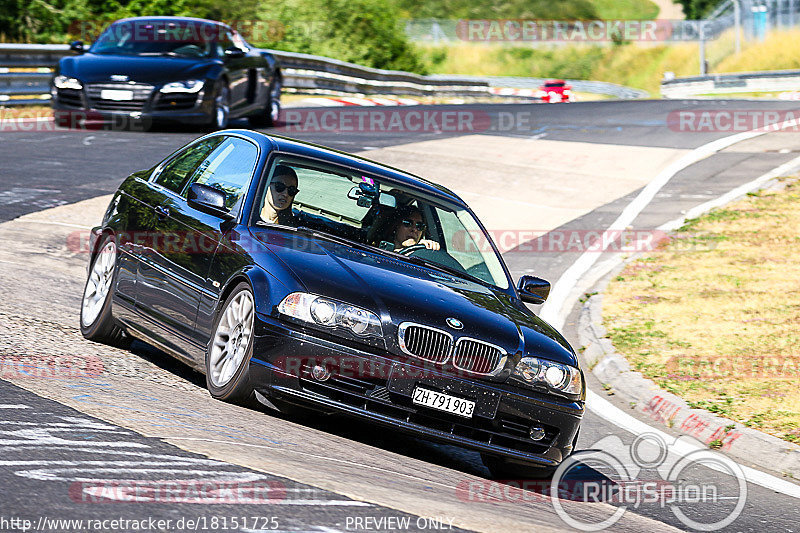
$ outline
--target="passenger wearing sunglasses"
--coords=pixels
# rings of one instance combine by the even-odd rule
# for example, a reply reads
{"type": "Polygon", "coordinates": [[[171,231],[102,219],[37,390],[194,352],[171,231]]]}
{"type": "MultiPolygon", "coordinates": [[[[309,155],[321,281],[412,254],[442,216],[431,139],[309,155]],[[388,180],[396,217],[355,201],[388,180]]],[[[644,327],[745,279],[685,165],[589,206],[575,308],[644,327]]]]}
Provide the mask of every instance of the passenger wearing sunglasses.
{"type": "Polygon", "coordinates": [[[420,244],[431,250],[440,250],[440,245],[438,242],[422,238],[427,228],[424,222],[422,213],[418,208],[412,207],[401,208],[398,212],[394,228],[394,250],[397,251],[406,247],[420,244]]]}
{"type": "Polygon", "coordinates": [[[263,207],[260,215],[262,220],[272,223],[278,224],[295,226],[295,218],[292,212],[292,204],[295,196],[299,191],[297,187],[298,183],[298,179],[295,171],[290,167],[283,165],[278,165],[275,170],[273,177],[268,189],[263,207]]]}

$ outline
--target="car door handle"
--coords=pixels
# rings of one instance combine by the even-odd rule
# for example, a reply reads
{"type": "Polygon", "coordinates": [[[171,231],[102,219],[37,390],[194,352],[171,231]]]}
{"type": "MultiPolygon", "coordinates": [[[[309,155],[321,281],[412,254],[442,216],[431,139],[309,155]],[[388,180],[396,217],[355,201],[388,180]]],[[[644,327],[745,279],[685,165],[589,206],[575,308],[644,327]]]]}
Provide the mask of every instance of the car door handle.
{"type": "Polygon", "coordinates": [[[168,208],[163,206],[158,206],[154,208],[154,210],[158,218],[160,219],[168,217],[170,214],[170,212],[168,208]]]}

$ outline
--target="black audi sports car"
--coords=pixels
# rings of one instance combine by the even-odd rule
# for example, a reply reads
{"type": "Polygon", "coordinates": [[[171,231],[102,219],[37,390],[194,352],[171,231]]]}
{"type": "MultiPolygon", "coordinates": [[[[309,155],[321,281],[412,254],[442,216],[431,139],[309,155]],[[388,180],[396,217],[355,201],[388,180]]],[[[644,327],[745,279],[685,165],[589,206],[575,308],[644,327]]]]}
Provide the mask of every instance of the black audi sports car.
{"type": "Polygon", "coordinates": [[[222,23],[208,20],[177,17],[142,17],[119,20],[107,28],[87,50],[81,41],[72,42],[71,49],[79,55],[62,58],[57,65],[51,84],[52,104],[57,122],[62,125],[74,125],[77,119],[103,121],[125,125],[134,121],[149,125],[156,121],[171,121],[205,126],[214,129],[225,129],[230,119],[248,117],[252,126],[271,126],[279,119],[282,81],[279,63],[271,53],[251,47],[235,30],[222,23]]]}
{"type": "Polygon", "coordinates": [[[151,168],[130,175],[114,195],[100,226],[92,230],[89,274],[82,301],[80,325],[86,339],[118,344],[133,336],[157,346],[204,373],[211,396],[222,400],[260,403],[279,410],[306,408],[348,415],[423,437],[476,450],[496,477],[547,476],[574,449],[585,406],[585,383],[575,352],[559,333],[529,310],[524,302],[543,303],[551,286],[539,278],[524,275],[515,286],[498,251],[468,205],[446,188],[393,168],[330,149],[247,130],[227,130],[200,137],[151,168]]]}

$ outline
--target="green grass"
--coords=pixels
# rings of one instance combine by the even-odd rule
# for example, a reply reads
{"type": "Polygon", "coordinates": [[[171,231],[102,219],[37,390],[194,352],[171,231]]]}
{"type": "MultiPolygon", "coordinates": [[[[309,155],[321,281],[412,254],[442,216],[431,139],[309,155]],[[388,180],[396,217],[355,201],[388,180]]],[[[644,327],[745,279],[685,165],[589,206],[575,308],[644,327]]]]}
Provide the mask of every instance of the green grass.
{"type": "Polygon", "coordinates": [[[800,182],[791,177],[782,191],[765,190],[687,222],[661,248],[630,264],[609,283],[604,295],[604,322],[614,346],[627,358],[633,368],[669,391],[684,398],[691,407],[710,411],[792,442],[800,442],[800,357],[796,354],[800,339],[797,326],[800,321],[800,239],[796,238],[800,220],[800,182]]]}
{"type": "Polygon", "coordinates": [[[658,16],[659,10],[658,6],[649,0],[591,0],[597,13],[599,19],[654,19],[658,16]]]}

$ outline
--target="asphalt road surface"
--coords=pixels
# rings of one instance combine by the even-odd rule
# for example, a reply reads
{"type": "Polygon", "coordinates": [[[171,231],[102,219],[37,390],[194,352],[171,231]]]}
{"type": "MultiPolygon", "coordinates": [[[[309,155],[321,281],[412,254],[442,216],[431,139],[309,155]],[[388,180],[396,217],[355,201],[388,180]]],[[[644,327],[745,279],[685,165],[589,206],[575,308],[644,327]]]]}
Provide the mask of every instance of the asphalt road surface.
{"type": "MultiPolygon", "coordinates": [[[[201,519],[241,516],[275,517],[280,530],[393,530],[403,526],[378,519],[410,520],[410,529],[433,529],[427,519],[373,502],[388,500],[395,485],[399,499],[408,496],[402,477],[392,478],[403,462],[425,470],[420,490],[438,490],[439,484],[454,487],[458,480],[488,475],[476,453],[399,436],[378,434],[369,426],[335,420],[289,421],[252,410],[240,415],[307,451],[329,443],[347,446],[347,461],[385,468],[386,475],[369,478],[383,485],[372,499],[341,465],[310,454],[304,468],[255,469],[237,465],[256,464],[234,446],[225,457],[210,458],[144,435],[140,420],[114,425],[0,380],[0,475],[3,499],[0,509],[0,530],[15,530],[1,520],[12,517],[30,519],[34,524],[41,518],[201,519]],[[193,472],[186,483],[212,479],[250,483],[265,495],[283,495],[256,506],[239,501],[202,504],[192,503],[146,502],[118,504],[95,500],[106,479],[120,477],[112,469],[131,467],[133,462],[142,488],[153,489],[146,483],[175,478],[176,472],[193,472]],[[336,486],[342,490],[322,490],[319,485],[336,486]]],[[[154,164],[198,134],[190,131],[59,131],[0,131],[0,221],[113,192],[126,174],[154,164]]],[[[481,105],[468,108],[488,124],[482,134],[619,145],[619,157],[625,158],[625,145],[691,149],[734,132],[727,131],[695,133],[680,130],[675,124],[676,111],[701,109],[792,110],[792,103],[646,101],[638,102],[596,102],[565,105],[481,105]],[[529,117],[513,127],[508,126],[509,117],[529,117]]],[[[634,223],[634,228],[652,228],[798,156],[797,135],[775,133],[749,150],[726,150],[692,165],[675,176],[634,223]]],[[[729,528],[738,531],[793,531],[800,518],[800,506],[795,498],[749,483],[744,510],[729,528]]],[[[475,129],[463,131],[433,131],[363,132],[299,131],[297,124],[269,130],[351,152],[474,133],[475,129]]],[[[142,393],[161,403],[189,404],[201,397],[202,377],[139,343],[126,357],[153,362],[169,378],[186,384],[188,397],[142,379],[142,393]]],[[[686,472],[686,482],[714,484],[720,497],[716,505],[686,503],[682,508],[689,517],[708,524],[726,515],[735,504],[739,488],[735,478],[701,467],[686,472]]],[[[515,277],[533,270],[545,279],[556,280],[579,255],[572,253],[511,251],[504,256],[515,277]]],[[[644,505],[628,509],[628,516],[646,521],[618,522],[616,530],[653,529],[656,525],[691,530],[668,506],[644,505]]],[[[578,449],[592,448],[616,436],[620,449],[632,444],[636,437],[590,412],[583,423],[578,449]]],[[[606,228],[639,191],[632,192],[558,228],[558,230],[606,228]]],[[[32,309],[61,298],[65,306],[77,305],[82,279],[68,281],[57,291],[28,289],[32,309]]],[[[554,514],[550,501],[525,501],[525,513],[532,512],[531,525],[561,529],[569,527],[554,514]]],[[[463,513],[495,513],[498,509],[465,500],[463,513]]],[[[230,530],[274,530],[269,521],[264,524],[239,524],[230,530]]],[[[568,318],[564,333],[576,347],[575,314],[568,318]]],[[[613,472],[587,466],[582,475],[613,478],[613,472]]],[[[609,508],[580,510],[586,520],[609,513],[609,508]]],[[[464,107],[418,106],[431,112],[464,111],[464,107]]],[[[3,317],[21,329],[24,320],[19,313],[3,317]]],[[[222,413],[212,413],[209,420],[222,424],[227,420],[222,413]]],[[[602,392],[602,386],[587,373],[591,389],[602,392]]],[[[442,529],[455,517],[443,512],[442,529]]],[[[514,500],[503,512],[521,508],[514,500]]],[[[124,405],[108,404],[109,413],[124,405]]],[[[92,394],[76,389],[74,397],[92,394]]],[[[114,396],[110,386],[102,400],[114,396]]]]}

